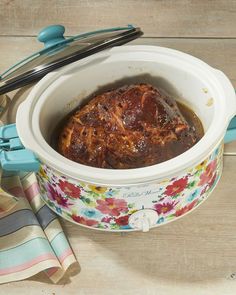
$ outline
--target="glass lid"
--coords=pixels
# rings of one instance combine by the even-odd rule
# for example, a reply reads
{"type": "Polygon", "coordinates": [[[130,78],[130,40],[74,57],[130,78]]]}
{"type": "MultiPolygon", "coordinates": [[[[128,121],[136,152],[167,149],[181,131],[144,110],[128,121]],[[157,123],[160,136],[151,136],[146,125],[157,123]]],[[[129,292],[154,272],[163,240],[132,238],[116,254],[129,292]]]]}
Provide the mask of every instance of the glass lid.
{"type": "Polygon", "coordinates": [[[84,58],[103,50],[111,47],[121,45],[137,38],[143,34],[140,28],[129,25],[126,27],[119,27],[100,30],[81,34],[73,37],[67,38],[64,37],[65,28],[61,24],[47,27],[40,32],[37,39],[45,44],[45,48],[24,59],[7,70],[0,75],[0,94],[6,93],[36,81],[40,79],[48,73],[63,66],[84,58]]]}

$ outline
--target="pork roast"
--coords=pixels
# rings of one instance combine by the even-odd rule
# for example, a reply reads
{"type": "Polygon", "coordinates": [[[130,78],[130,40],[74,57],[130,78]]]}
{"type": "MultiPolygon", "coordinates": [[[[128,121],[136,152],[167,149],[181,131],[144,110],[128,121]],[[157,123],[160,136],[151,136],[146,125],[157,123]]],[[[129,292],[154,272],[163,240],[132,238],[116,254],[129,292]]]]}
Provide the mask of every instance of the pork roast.
{"type": "Polygon", "coordinates": [[[197,134],[195,128],[188,123],[181,113],[175,100],[149,84],[139,84],[126,86],[100,94],[92,98],[88,103],[71,115],[62,128],[59,136],[57,148],[57,151],[69,159],[82,164],[95,167],[117,169],[125,169],[143,167],[153,165],[170,159],[182,153],[190,148],[200,139],[197,134]]]}

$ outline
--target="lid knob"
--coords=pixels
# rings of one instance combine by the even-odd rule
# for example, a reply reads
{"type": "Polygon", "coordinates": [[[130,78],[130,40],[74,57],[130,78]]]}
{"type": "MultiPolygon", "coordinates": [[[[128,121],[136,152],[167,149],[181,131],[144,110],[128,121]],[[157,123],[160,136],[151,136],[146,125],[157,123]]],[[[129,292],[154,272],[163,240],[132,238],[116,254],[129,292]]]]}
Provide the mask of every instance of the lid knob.
{"type": "Polygon", "coordinates": [[[47,27],[46,27],[40,31],[38,35],[38,39],[39,41],[44,43],[45,47],[48,48],[65,40],[65,39],[63,35],[65,31],[65,27],[61,25],[52,25],[47,27]]]}

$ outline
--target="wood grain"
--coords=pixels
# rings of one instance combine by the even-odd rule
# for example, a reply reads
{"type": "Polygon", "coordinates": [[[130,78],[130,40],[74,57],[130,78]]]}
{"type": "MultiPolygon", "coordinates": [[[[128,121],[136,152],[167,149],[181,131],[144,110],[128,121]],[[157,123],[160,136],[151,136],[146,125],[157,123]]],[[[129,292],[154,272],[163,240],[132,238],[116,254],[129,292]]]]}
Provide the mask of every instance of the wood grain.
{"type": "Polygon", "coordinates": [[[40,29],[51,24],[64,24],[67,29],[65,33],[74,35],[86,31],[93,30],[105,27],[122,26],[129,24],[139,25],[145,33],[145,37],[236,37],[236,28],[235,24],[236,10],[236,0],[230,0],[168,0],[98,0],[94,1],[82,0],[22,0],[0,0],[0,35],[37,35],[40,29]]]}
{"type": "MultiPolygon", "coordinates": [[[[236,156],[224,156],[224,170],[222,179],[210,198],[194,212],[176,222],[154,229],[147,233],[107,233],[84,229],[67,222],[61,221],[80,264],[81,270],[69,279],[68,275],[57,285],[53,285],[42,273],[27,280],[3,285],[0,289],[0,295],[11,294],[20,294],[39,295],[72,295],[134,295],[169,295],[236,295],[236,257],[235,253],[236,241],[236,200],[235,196],[236,156]]],[[[145,38],[138,39],[132,43],[165,46],[186,52],[200,58],[214,67],[224,71],[236,88],[236,0],[228,0],[106,0],[0,0],[0,72],[24,57],[41,48],[41,44],[31,37],[37,35],[41,28],[51,24],[61,23],[66,26],[66,35],[73,35],[86,31],[132,23],[141,27],[145,33],[145,38]]],[[[236,154],[236,142],[225,145],[225,154],[236,154]]]]}
{"type": "Polygon", "coordinates": [[[53,294],[60,295],[69,294],[108,295],[112,294],[163,295],[169,294],[180,295],[197,295],[234,295],[236,291],[236,258],[235,253],[236,237],[235,233],[236,223],[236,209],[235,188],[236,170],[236,157],[229,156],[224,158],[225,164],[223,175],[219,185],[210,198],[195,211],[177,221],[152,230],[147,233],[136,232],[121,234],[99,232],[85,229],[67,222],[62,222],[81,267],[81,271],[69,281],[66,277],[56,286],[49,283],[42,274],[33,277],[23,282],[17,282],[1,286],[0,294],[22,294],[27,287],[27,294],[53,294]]]}

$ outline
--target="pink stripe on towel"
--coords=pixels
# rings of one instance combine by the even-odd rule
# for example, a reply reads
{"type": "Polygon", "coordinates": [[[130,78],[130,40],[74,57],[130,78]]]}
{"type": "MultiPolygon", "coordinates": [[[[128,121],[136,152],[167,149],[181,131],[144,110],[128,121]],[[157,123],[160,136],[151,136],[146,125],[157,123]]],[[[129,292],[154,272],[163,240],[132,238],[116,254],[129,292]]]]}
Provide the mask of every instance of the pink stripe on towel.
{"type": "Polygon", "coordinates": [[[38,184],[37,183],[36,181],[35,183],[34,183],[31,185],[24,191],[27,198],[30,203],[34,197],[40,193],[38,184]]]}
{"type": "Polygon", "coordinates": [[[62,262],[63,264],[63,262],[68,256],[73,255],[73,253],[71,249],[69,248],[65,250],[58,258],[61,264],[62,262]]]}
{"type": "Polygon", "coordinates": [[[50,253],[46,253],[48,254],[44,254],[37,257],[32,260],[17,266],[12,267],[2,270],[0,270],[0,275],[6,275],[12,273],[21,271],[31,267],[43,261],[50,259],[55,260],[57,261],[54,255],[50,253]]]}
{"type": "MultiPolygon", "coordinates": [[[[64,263],[62,262],[68,257],[72,255],[73,255],[73,253],[71,249],[69,248],[65,250],[58,258],[58,261],[59,259],[60,263],[64,263]]],[[[47,269],[46,272],[49,277],[50,277],[58,271],[58,268],[54,267],[53,268],[47,269]]]]}

